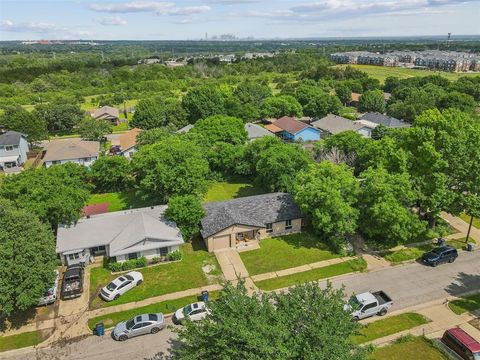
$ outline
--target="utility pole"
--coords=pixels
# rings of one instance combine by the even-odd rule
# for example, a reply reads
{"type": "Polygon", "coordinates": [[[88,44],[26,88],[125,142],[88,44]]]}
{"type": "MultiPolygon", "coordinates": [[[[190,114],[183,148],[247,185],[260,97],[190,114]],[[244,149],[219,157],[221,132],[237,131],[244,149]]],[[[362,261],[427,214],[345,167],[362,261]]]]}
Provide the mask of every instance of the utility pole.
{"type": "Polygon", "coordinates": [[[467,233],[466,242],[468,245],[468,242],[472,226],[474,217],[472,214],[471,217],[468,230],[467,233]]]}

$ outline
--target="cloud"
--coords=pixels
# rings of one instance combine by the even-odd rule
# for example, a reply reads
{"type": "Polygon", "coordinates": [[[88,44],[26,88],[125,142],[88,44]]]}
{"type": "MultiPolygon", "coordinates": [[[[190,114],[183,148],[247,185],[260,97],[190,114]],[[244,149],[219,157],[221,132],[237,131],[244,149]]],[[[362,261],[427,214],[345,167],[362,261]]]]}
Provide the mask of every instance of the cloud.
{"type": "Polygon", "coordinates": [[[204,13],[209,11],[212,9],[208,6],[187,6],[185,7],[175,8],[168,11],[169,16],[170,15],[178,15],[180,16],[204,13]]]}
{"type": "Polygon", "coordinates": [[[262,1],[263,0],[208,0],[208,3],[214,3],[222,5],[240,5],[247,4],[258,3],[262,1]]]}
{"type": "Polygon", "coordinates": [[[106,26],[121,26],[126,25],[128,24],[127,20],[117,16],[113,16],[115,17],[111,17],[97,18],[96,21],[100,24],[106,26]]]}
{"type": "Polygon", "coordinates": [[[211,7],[206,5],[194,6],[189,6],[179,7],[173,2],[140,1],[132,1],[132,2],[101,4],[91,4],[89,7],[92,11],[108,13],[126,13],[149,12],[159,15],[167,15],[180,16],[204,13],[210,11],[211,7]]]}
{"type": "Polygon", "coordinates": [[[0,22],[0,31],[26,33],[36,33],[43,37],[47,37],[53,39],[62,39],[66,40],[69,39],[90,38],[94,35],[90,30],[75,29],[71,29],[59,26],[51,23],[37,22],[27,22],[19,23],[9,20],[4,20],[0,22]]]}

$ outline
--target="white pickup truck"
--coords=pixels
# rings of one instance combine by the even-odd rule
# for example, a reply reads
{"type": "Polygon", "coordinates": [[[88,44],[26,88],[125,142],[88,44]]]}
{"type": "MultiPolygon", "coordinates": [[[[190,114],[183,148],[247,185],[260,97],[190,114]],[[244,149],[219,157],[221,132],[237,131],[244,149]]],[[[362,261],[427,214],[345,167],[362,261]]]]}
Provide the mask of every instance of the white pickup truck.
{"type": "Polygon", "coordinates": [[[384,316],[393,304],[392,300],[385,292],[381,291],[376,292],[367,292],[352,296],[346,306],[345,310],[351,311],[352,317],[356,320],[362,319],[376,315],[384,316]]]}

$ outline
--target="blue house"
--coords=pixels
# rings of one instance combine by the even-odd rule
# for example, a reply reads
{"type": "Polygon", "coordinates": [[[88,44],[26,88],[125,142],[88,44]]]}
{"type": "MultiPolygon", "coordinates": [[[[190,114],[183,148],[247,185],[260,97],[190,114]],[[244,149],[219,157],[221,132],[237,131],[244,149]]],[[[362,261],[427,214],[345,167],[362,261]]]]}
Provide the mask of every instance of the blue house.
{"type": "Polygon", "coordinates": [[[292,117],[285,116],[278,119],[272,124],[282,130],[282,131],[278,133],[280,137],[286,140],[307,142],[312,141],[319,141],[321,136],[321,131],[303,122],[299,121],[292,117]]]}

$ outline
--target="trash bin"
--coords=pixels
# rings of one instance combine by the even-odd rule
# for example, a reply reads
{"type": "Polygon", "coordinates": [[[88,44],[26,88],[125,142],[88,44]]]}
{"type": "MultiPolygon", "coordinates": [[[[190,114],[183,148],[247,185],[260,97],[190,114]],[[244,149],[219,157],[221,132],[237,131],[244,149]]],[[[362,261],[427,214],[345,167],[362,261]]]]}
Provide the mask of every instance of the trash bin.
{"type": "Polygon", "coordinates": [[[207,302],[209,298],[209,292],[206,290],[205,290],[201,292],[201,297],[202,301],[207,302]]]}
{"type": "Polygon", "coordinates": [[[473,251],[474,249],[474,244],[472,243],[468,243],[466,246],[467,251],[473,251]]]}
{"type": "Polygon", "coordinates": [[[105,332],[105,330],[104,323],[102,322],[96,324],[95,331],[97,336],[103,336],[105,332]]]}
{"type": "Polygon", "coordinates": [[[437,242],[438,246],[445,246],[446,242],[447,241],[443,238],[438,238],[437,242]]]}

